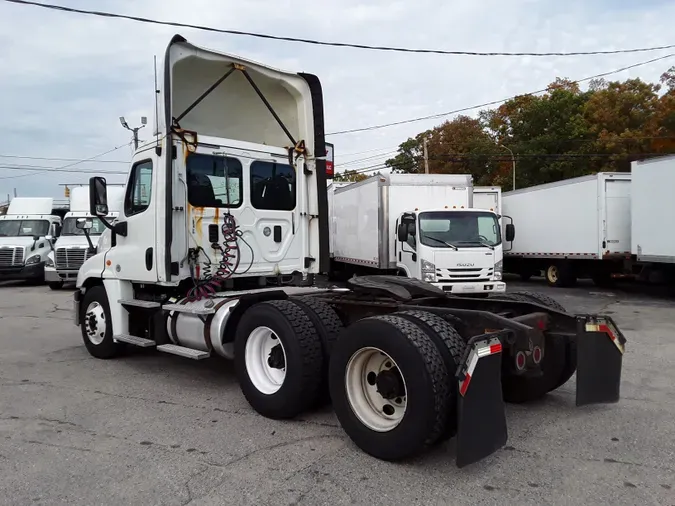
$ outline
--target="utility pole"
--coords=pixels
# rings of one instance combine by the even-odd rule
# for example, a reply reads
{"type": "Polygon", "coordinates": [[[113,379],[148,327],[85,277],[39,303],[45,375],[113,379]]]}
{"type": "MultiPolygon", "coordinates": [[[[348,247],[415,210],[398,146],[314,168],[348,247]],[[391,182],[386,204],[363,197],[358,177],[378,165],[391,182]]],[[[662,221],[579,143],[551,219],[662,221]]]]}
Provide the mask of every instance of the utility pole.
{"type": "Polygon", "coordinates": [[[141,126],[132,128],[129,126],[124,117],[119,118],[121,125],[126,129],[132,132],[133,134],[134,150],[138,149],[138,145],[139,141],[138,136],[138,131],[147,125],[147,117],[143,116],[141,119],[141,126]]]}
{"type": "Polygon", "coordinates": [[[500,144],[501,147],[505,149],[510,152],[512,163],[512,170],[513,190],[516,190],[516,164],[515,157],[513,151],[509,148],[505,146],[500,144]]]}
{"type": "Polygon", "coordinates": [[[426,136],[423,140],[423,154],[424,158],[425,174],[429,174],[428,153],[428,140],[426,136]]]}

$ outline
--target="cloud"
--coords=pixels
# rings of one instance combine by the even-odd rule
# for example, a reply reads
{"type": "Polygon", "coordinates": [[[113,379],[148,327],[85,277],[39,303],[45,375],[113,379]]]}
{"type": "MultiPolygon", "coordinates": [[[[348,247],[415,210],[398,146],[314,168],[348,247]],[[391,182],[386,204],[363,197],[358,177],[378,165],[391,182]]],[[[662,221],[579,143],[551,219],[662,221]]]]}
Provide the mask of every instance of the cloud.
{"type": "MultiPolygon", "coordinates": [[[[321,78],[324,90],[326,124],[329,132],[434,114],[542,88],[557,77],[580,78],[645,60],[668,52],[559,58],[473,57],[387,53],[315,46],[210,33],[50,11],[0,2],[0,66],[4,73],[0,85],[0,154],[44,157],[86,158],[130,141],[130,133],[119,126],[120,115],[136,126],[142,114],[153,120],[153,54],[160,58],[171,35],[179,32],[195,44],[228,52],[290,70],[312,72],[321,78]]],[[[143,2],[97,0],[96,9],[211,26],[327,40],[401,46],[486,51],[577,51],[659,45],[671,42],[669,25],[661,21],[675,16],[673,2],[632,0],[587,2],[572,0],[563,3],[528,0],[435,1],[329,0],[313,4],[291,0],[210,1],[147,0],[143,2]]],[[[431,120],[374,131],[332,137],[338,163],[361,157],[344,155],[380,148],[385,155],[365,162],[370,165],[386,160],[386,150],[441,120],[431,120]]],[[[48,171],[25,177],[25,172],[0,168],[0,199],[15,187],[19,195],[61,195],[60,182],[85,182],[89,175],[48,171]]],[[[665,61],[621,73],[615,78],[640,77],[654,82],[671,63],[665,61]]],[[[67,163],[0,158],[0,166],[28,164],[56,167],[67,163]]],[[[84,170],[126,171],[126,165],[89,163],[76,166],[84,170]]],[[[53,0],[64,5],[83,8],[92,7],[89,0],[53,0]]],[[[104,158],[110,160],[129,160],[130,149],[122,148],[104,158]]],[[[124,176],[110,176],[110,181],[123,182],[124,176]]]]}

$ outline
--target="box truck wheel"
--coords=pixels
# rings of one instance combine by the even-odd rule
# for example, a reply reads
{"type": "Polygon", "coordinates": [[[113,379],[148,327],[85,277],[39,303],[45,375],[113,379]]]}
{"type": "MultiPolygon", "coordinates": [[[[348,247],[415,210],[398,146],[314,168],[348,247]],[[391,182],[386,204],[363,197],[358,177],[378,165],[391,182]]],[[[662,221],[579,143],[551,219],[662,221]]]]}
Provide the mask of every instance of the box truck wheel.
{"type": "Polygon", "coordinates": [[[60,290],[63,288],[64,284],[64,282],[62,281],[56,281],[54,282],[49,282],[48,285],[51,290],[60,290]]]}
{"type": "Polygon", "coordinates": [[[300,307],[312,322],[315,331],[321,340],[321,344],[323,357],[323,366],[321,384],[317,401],[318,405],[327,404],[330,400],[328,384],[328,367],[330,355],[333,347],[344,327],[342,322],[333,308],[324,302],[317,300],[313,297],[296,297],[289,299],[294,303],[300,307]]]}
{"type": "Polygon", "coordinates": [[[329,366],[329,383],[334,410],[342,427],[355,444],[365,452],[379,459],[396,460],[413,456],[436,442],[446,429],[449,413],[450,383],[447,369],[440,352],[433,340],[421,327],[401,316],[388,315],[362,319],[347,327],[334,347],[329,366]]]}
{"type": "Polygon", "coordinates": [[[100,285],[89,288],[86,292],[81,305],[80,326],[85,346],[91,355],[100,359],[107,359],[115,357],[124,349],[124,344],[113,342],[112,325],[108,298],[104,287],[100,285]]]}
{"type": "Polygon", "coordinates": [[[438,441],[444,441],[454,436],[457,430],[456,422],[457,418],[457,388],[455,374],[460,364],[466,345],[465,341],[454,327],[447,321],[436,314],[424,311],[409,310],[395,313],[396,316],[400,316],[409,320],[421,327],[434,342],[440,353],[448,373],[450,385],[448,401],[449,417],[446,429],[438,441]]]}
{"type": "Polygon", "coordinates": [[[550,286],[559,287],[566,287],[573,286],[576,281],[576,275],[571,265],[567,262],[561,262],[559,263],[550,264],[545,271],[545,276],[547,281],[550,286]]]}
{"type": "Polygon", "coordinates": [[[252,306],[243,314],[236,330],[235,341],[235,367],[241,390],[249,403],[257,412],[264,416],[277,419],[296,417],[316,402],[323,369],[323,359],[321,341],[310,319],[298,305],[288,300],[261,302],[252,306]]]}

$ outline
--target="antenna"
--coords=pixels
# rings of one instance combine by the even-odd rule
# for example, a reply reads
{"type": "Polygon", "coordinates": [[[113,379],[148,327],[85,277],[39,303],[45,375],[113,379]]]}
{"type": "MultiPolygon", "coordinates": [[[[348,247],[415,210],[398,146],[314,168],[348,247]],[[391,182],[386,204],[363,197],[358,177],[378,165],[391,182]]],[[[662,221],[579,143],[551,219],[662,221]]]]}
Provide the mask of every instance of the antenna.
{"type": "Polygon", "coordinates": [[[153,55],[154,65],[154,87],[155,101],[154,99],[155,105],[155,126],[157,143],[157,147],[159,147],[160,140],[159,139],[159,135],[158,112],[158,98],[160,91],[158,88],[157,79],[157,60],[156,55],[153,55]]]}

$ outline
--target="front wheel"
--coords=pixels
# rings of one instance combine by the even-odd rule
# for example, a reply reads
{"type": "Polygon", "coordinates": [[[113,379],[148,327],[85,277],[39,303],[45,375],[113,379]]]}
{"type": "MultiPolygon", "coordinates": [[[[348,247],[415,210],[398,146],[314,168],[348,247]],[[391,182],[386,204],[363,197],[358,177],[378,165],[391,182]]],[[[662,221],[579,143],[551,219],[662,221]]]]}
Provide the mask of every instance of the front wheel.
{"type": "Polygon", "coordinates": [[[95,286],[87,290],[82,301],[80,320],[81,331],[85,346],[91,355],[100,359],[109,359],[118,355],[123,349],[123,344],[114,342],[113,338],[112,327],[108,297],[104,287],[102,286],[95,286]]]}
{"type": "Polygon", "coordinates": [[[413,456],[438,441],[446,430],[450,411],[450,384],[448,370],[436,345],[420,326],[401,316],[390,315],[361,319],[347,328],[334,348],[329,367],[329,385],[335,413],[342,427],[355,444],[368,454],[383,460],[397,460],[413,456]]]}
{"type": "Polygon", "coordinates": [[[62,289],[64,285],[64,282],[62,281],[58,281],[56,282],[52,282],[48,283],[49,288],[52,290],[53,290],[57,291],[62,289]]]}

